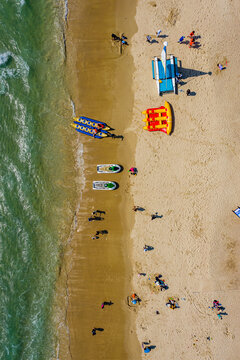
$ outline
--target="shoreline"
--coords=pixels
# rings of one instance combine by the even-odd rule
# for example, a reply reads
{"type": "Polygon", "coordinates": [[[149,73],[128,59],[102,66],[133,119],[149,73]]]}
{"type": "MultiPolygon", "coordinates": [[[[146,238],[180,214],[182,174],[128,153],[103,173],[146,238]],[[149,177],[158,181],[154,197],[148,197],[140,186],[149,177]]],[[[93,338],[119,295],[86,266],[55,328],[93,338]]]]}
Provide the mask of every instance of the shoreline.
{"type": "MultiPolygon", "coordinates": [[[[133,144],[133,137],[125,135],[128,131],[130,115],[132,110],[132,102],[129,92],[131,77],[131,56],[127,47],[121,57],[115,45],[111,43],[111,33],[123,29],[128,36],[133,35],[134,21],[127,27],[128,19],[124,14],[124,9],[128,8],[128,17],[134,12],[134,4],[129,8],[127,2],[119,4],[117,0],[114,7],[108,9],[108,13],[99,17],[100,9],[97,4],[92,5],[91,20],[93,24],[91,31],[86,32],[84,12],[89,13],[86,5],[76,7],[73,2],[69,2],[68,24],[66,37],[68,76],[72,91],[71,98],[75,105],[77,114],[83,114],[106,122],[116,129],[114,132],[125,136],[125,141],[108,139],[98,142],[75,133],[74,136],[81,136],[85,169],[85,187],[83,191],[79,210],[76,215],[76,227],[71,244],[70,255],[66,256],[69,296],[69,305],[67,313],[67,321],[70,334],[69,352],[62,336],[60,340],[60,357],[76,359],[83,354],[85,359],[91,359],[100,354],[105,359],[119,358],[126,359],[128,353],[132,354],[135,339],[124,300],[130,291],[128,282],[131,264],[125,254],[126,240],[129,236],[132,218],[127,228],[123,215],[130,199],[127,194],[129,190],[128,180],[126,173],[128,167],[129,155],[126,149],[126,142],[133,144]],[[92,192],[91,187],[91,181],[100,178],[96,173],[96,163],[121,163],[125,170],[120,174],[112,176],[112,180],[119,182],[120,188],[114,192],[92,192]],[[95,208],[108,211],[102,224],[88,224],[87,219],[95,208]],[[90,238],[96,230],[98,226],[107,228],[109,232],[108,236],[96,242],[90,238]],[[100,336],[92,337],[91,330],[94,326],[104,326],[104,331],[100,336]],[[107,309],[101,310],[100,306],[101,302],[112,300],[115,304],[107,309]],[[97,73],[94,78],[94,86],[89,76],[95,63],[97,73]],[[107,18],[114,19],[111,26],[107,18]],[[127,83],[127,95],[124,88],[127,83]],[[110,89],[107,82],[111,83],[110,89]],[[101,324],[95,323],[101,320],[101,324]],[[105,24],[104,15],[107,20],[105,24]],[[101,17],[101,27],[99,22],[101,17]],[[96,19],[94,14],[96,10],[96,19]]],[[[105,10],[103,3],[101,7],[105,10]]],[[[101,177],[107,178],[105,174],[101,177]]]]}

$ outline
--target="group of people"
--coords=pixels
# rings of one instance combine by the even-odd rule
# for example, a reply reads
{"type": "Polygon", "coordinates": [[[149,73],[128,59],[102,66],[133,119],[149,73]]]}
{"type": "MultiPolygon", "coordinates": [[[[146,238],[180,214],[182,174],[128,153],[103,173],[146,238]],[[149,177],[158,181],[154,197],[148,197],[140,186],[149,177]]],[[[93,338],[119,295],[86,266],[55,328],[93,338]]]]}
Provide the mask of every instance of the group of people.
{"type": "MultiPolygon", "coordinates": [[[[106,212],[102,210],[96,210],[92,212],[91,217],[88,218],[88,221],[99,220],[104,220],[104,218],[100,216],[106,214],[106,212]]],[[[107,230],[98,230],[92,238],[93,239],[99,239],[99,235],[109,234],[107,230]]],[[[101,303],[101,309],[105,309],[104,308],[107,304],[108,306],[113,305],[113,302],[111,301],[105,301],[101,303]]],[[[94,337],[97,333],[97,329],[98,331],[102,331],[105,329],[99,328],[94,327],[91,331],[91,332],[94,337]]]]}
{"type": "Polygon", "coordinates": [[[111,36],[113,41],[119,42],[124,45],[129,45],[126,40],[127,40],[127,37],[122,34],[121,37],[120,37],[115,34],[113,32],[111,36]]]}
{"type": "Polygon", "coordinates": [[[213,300],[213,307],[212,305],[211,309],[216,311],[217,315],[218,318],[222,320],[222,310],[224,310],[224,308],[221,303],[217,300],[213,300]]]}
{"type": "MultiPolygon", "coordinates": [[[[193,46],[195,43],[196,38],[195,33],[195,31],[192,31],[188,36],[190,39],[189,44],[189,48],[193,47],[193,46]]],[[[178,41],[178,43],[182,44],[184,42],[185,38],[185,36],[181,36],[178,41]]],[[[186,43],[188,43],[187,41],[186,43]]]]}
{"type": "Polygon", "coordinates": [[[168,288],[167,284],[165,284],[165,281],[166,280],[162,279],[162,275],[157,275],[159,276],[155,276],[155,285],[159,286],[161,291],[169,289],[168,288]]]}

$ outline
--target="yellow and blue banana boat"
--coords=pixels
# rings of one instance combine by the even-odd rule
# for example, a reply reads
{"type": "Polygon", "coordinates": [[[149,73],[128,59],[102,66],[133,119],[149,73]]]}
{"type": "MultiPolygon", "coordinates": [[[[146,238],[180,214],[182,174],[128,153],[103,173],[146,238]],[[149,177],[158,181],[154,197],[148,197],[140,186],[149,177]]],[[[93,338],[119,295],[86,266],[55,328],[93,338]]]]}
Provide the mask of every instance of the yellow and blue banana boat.
{"type": "Polygon", "coordinates": [[[90,127],[85,125],[79,124],[75,122],[70,125],[75,129],[75,130],[79,132],[87,135],[93,137],[100,139],[109,136],[107,131],[105,130],[101,130],[100,132],[96,133],[95,132],[96,128],[90,127]]]}
{"type": "Polygon", "coordinates": [[[106,123],[96,120],[82,116],[78,118],[76,117],[74,117],[74,123],[78,123],[89,127],[98,128],[98,124],[104,125],[103,126],[102,130],[110,130],[110,128],[106,123]]]}

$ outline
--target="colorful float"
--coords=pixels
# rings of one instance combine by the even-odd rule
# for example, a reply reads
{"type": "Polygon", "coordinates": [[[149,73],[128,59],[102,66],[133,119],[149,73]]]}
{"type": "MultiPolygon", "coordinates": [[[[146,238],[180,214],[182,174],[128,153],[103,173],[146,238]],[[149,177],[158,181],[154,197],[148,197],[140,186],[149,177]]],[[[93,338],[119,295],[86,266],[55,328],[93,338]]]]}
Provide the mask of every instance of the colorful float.
{"type": "Polygon", "coordinates": [[[110,128],[106,123],[96,120],[82,116],[80,117],[74,117],[74,123],[84,125],[90,127],[97,128],[97,129],[101,128],[101,130],[106,130],[106,131],[110,130],[110,128]]]}
{"type": "Polygon", "coordinates": [[[171,107],[169,103],[165,101],[165,105],[158,108],[150,108],[145,111],[141,113],[147,116],[142,120],[146,122],[146,124],[143,128],[144,130],[153,131],[161,131],[167,134],[169,136],[172,130],[172,114],[171,107]]]}
{"type": "Polygon", "coordinates": [[[90,127],[86,125],[82,125],[78,123],[75,122],[71,124],[71,125],[76,131],[92,137],[94,137],[100,139],[109,136],[108,132],[104,130],[103,130],[96,132],[96,128],[90,127]]]}

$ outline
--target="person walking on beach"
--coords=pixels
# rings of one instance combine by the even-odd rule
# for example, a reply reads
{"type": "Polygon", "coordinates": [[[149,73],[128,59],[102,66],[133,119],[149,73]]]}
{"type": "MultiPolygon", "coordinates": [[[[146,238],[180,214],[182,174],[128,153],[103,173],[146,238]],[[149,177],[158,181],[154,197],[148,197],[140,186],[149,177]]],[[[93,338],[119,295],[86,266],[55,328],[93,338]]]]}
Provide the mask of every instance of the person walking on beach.
{"type": "Polygon", "coordinates": [[[186,90],[186,95],[189,96],[190,96],[191,90],[189,89],[186,90]]]}
{"type": "Polygon", "coordinates": [[[160,30],[157,30],[156,35],[158,38],[159,38],[162,31],[163,30],[158,29],[160,30]]]}
{"type": "Polygon", "coordinates": [[[106,212],[104,211],[98,210],[96,210],[92,212],[92,215],[96,215],[97,213],[102,214],[106,214],[106,212]]]}
{"type": "Polygon", "coordinates": [[[152,42],[151,36],[149,35],[146,36],[146,41],[151,44],[152,42]]]}
{"type": "Polygon", "coordinates": [[[91,331],[93,336],[96,335],[96,328],[93,328],[92,331],[91,331]]]}
{"type": "Polygon", "coordinates": [[[113,303],[110,299],[110,301],[104,301],[101,305],[101,309],[105,309],[103,308],[108,305],[109,306],[113,305],[113,303]]]}
{"type": "Polygon", "coordinates": [[[121,40],[120,37],[119,38],[116,34],[112,34],[112,36],[111,34],[112,40],[116,41],[120,41],[121,40]]]}
{"type": "Polygon", "coordinates": [[[185,36],[181,36],[179,40],[178,39],[178,43],[180,43],[181,44],[185,38],[185,36]]]}
{"type": "Polygon", "coordinates": [[[151,220],[153,220],[157,218],[161,218],[163,216],[159,216],[157,211],[156,213],[151,215],[151,220]]]}
{"type": "Polygon", "coordinates": [[[128,170],[131,174],[132,175],[137,175],[138,170],[136,169],[138,168],[132,167],[128,170]]]}
{"type": "Polygon", "coordinates": [[[195,34],[195,31],[192,31],[188,37],[192,38],[190,39],[194,38],[195,34]]]}
{"type": "Polygon", "coordinates": [[[225,69],[219,62],[217,65],[221,72],[224,68],[225,69]]]}
{"type": "MultiPolygon", "coordinates": [[[[146,346],[146,344],[145,342],[142,342],[142,348],[144,352],[145,353],[149,353],[151,351],[151,347],[150,346],[146,346]]],[[[149,343],[148,341],[147,345],[150,345],[151,341],[149,339],[149,343]]]]}
{"type": "Polygon", "coordinates": [[[96,220],[99,221],[104,219],[104,218],[97,216],[91,216],[93,217],[89,217],[88,220],[88,221],[92,221],[96,220]]]}
{"type": "Polygon", "coordinates": [[[144,244],[146,245],[143,247],[144,252],[153,250],[154,248],[152,246],[144,244]]]}
{"type": "Polygon", "coordinates": [[[99,230],[101,231],[97,231],[96,233],[104,235],[104,234],[108,234],[108,231],[106,230],[99,230]]]}
{"type": "Polygon", "coordinates": [[[138,206],[134,206],[133,208],[133,212],[134,210],[135,212],[139,210],[141,208],[138,206]]]}
{"type": "Polygon", "coordinates": [[[193,39],[192,37],[189,44],[189,48],[190,48],[194,45],[195,41],[194,37],[193,39]]]}

